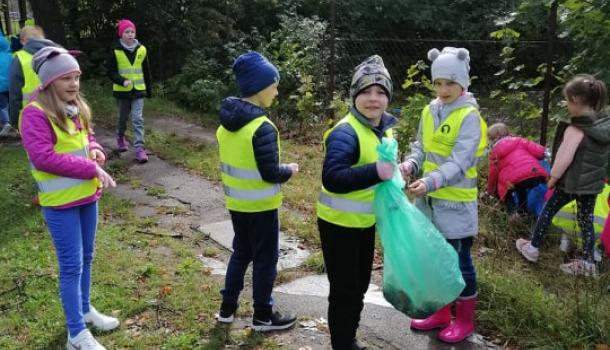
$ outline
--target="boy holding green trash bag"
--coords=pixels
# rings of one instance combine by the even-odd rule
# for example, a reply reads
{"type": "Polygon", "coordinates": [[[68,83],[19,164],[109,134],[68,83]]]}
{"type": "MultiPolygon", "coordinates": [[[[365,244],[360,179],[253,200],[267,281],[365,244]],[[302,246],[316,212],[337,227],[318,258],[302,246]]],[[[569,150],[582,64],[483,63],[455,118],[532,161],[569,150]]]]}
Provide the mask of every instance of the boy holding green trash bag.
{"type": "Polygon", "coordinates": [[[426,319],[413,319],[410,328],[421,330],[440,328],[439,339],[445,342],[452,343],[460,342],[474,332],[474,318],[477,295],[476,274],[470,253],[474,237],[478,231],[478,218],[477,165],[479,158],[483,156],[487,144],[486,131],[487,127],[478,110],[478,105],[472,94],[468,92],[470,62],[469,51],[463,48],[445,47],[441,52],[437,49],[433,49],[428,52],[428,57],[431,61],[431,76],[437,98],[423,109],[416,142],[411,144],[411,153],[399,167],[404,177],[418,174],[421,170],[423,177],[408,185],[409,192],[417,197],[416,205],[432,222],[457,252],[459,257],[459,266],[466,285],[460,296],[455,302],[455,319],[452,321],[452,302],[426,319]]]}
{"type": "Polygon", "coordinates": [[[330,285],[328,319],[333,350],[350,350],[367,349],[355,339],[363,304],[364,295],[370,282],[375,240],[375,217],[373,213],[374,185],[393,177],[394,164],[387,162],[379,162],[376,147],[383,137],[392,137],[392,127],[397,123],[396,118],[385,112],[392,94],[392,80],[380,57],[376,55],[368,58],[357,67],[350,86],[350,92],[353,102],[350,112],[323,136],[326,151],[322,174],[322,187],[317,206],[318,223],[324,260],[330,285]]]}

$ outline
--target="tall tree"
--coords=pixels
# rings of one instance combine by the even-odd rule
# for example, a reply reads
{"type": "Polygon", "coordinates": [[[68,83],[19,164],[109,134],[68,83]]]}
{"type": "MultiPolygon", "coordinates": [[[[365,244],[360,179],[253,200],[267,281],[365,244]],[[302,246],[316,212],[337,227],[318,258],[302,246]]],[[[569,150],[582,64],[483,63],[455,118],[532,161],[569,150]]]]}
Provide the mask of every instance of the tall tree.
{"type": "Polygon", "coordinates": [[[46,37],[60,44],[65,45],[66,43],[66,38],[64,24],[60,10],[60,5],[58,0],[30,0],[36,24],[43,28],[46,34],[46,37]]]}

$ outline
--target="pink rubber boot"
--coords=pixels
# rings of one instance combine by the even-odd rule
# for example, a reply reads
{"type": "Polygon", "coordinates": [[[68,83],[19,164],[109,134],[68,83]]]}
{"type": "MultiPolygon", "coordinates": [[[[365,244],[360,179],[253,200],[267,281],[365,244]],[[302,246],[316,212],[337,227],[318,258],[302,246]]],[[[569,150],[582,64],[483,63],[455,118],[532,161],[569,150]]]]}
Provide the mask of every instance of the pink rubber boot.
{"type": "Polygon", "coordinates": [[[476,303],[476,296],[466,299],[460,299],[456,300],[456,319],[447,327],[440,331],[438,337],[441,341],[449,343],[456,343],[463,340],[474,332],[474,319],[476,303]]]}
{"type": "Polygon", "coordinates": [[[451,321],[451,302],[427,318],[425,319],[411,319],[410,327],[417,330],[429,330],[437,328],[444,328],[450,325],[451,321]]]}

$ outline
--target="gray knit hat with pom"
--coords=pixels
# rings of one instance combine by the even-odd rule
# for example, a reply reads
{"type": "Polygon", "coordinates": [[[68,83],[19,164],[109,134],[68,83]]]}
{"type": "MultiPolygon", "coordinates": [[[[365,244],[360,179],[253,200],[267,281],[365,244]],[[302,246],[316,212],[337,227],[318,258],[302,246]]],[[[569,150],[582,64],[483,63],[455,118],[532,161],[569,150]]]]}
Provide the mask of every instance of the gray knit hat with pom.
{"type": "Polygon", "coordinates": [[[469,66],[470,58],[469,51],[464,48],[446,47],[441,51],[435,48],[430,50],[428,53],[428,59],[432,62],[431,67],[431,74],[433,83],[437,79],[445,79],[457,82],[465,90],[470,86],[470,79],[469,75],[470,65],[469,66]]]}
{"type": "Polygon", "coordinates": [[[40,79],[42,90],[49,86],[52,82],[65,75],[75,72],[80,72],[80,68],[76,59],[66,50],[62,48],[48,46],[41,49],[35,53],[32,59],[32,67],[40,79]]]}
{"type": "Polygon", "coordinates": [[[374,55],[369,57],[357,66],[350,86],[350,95],[354,100],[359,93],[370,86],[376,84],[381,86],[386,92],[389,100],[391,99],[393,90],[392,80],[388,71],[385,66],[381,57],[377,55],[374,55]]]}

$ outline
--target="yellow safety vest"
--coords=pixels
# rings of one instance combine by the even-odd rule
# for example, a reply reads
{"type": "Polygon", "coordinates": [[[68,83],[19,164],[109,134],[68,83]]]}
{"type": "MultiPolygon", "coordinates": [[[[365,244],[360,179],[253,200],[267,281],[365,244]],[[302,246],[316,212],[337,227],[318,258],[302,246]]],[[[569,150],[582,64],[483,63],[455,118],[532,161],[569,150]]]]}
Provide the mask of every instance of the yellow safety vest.
{"type": "MultiPolygon", "coordinates": [[[[568,233],[574,233],[579,232],[579,226],[577,222],[577,205],[575,200],[573,200],[560,209],[560,210],[554,217],[552,221],[553,224],[568,233]]],[[[602,192],[597,195],[595,204],[593,221],[595,234],[598,235],[603,231],[604,224],[609,213],[610,212],[607,199],[610,193],[610,185],[605,184],[602,192]]]]}
{"type": "Polygon", "coordinates": [[[24,50],[18,50],[15,54],[18,58],[23,72],[24,84],[21,90],[22,94],[22,110],[29,102],[30,96],[41,83],[38,76],[34,71],[32,67],[32,59],[33,55],[28,52],[24,50]]]}
{"type": "MultiPolygon", "coordinates": [[[[272,183],[264,181],[258,169],[252,144],[252,140],[256,131],[264,122],[268,122],[277,130],[274,124],[265,115],[254,119],[237,131],[229,131],[221,125],[217,130],[216,134],[218,142],[220,162],[221,178],[224,186],[225,200],[226,207],[230,210],[242,212],[260,212],[279,208],[282,203],[282,196],[280,184],[272,183]]],[[[278,154],[280,150],[279,131],[277,134],[278,154]]]]}
{"type": "MultiPolygon", "coordinates": [[[[373,226],[376,221],[373,211],[374,191],[374,186],[364,189],[341,194],[330,192],[322,186],[317,205],[317,216],[326,221],[340,226],[352,228],[365,228],[373,226]]],[[[380,141],[373,131],[368,127],[364,125],[353,115],[350,113],[325,133],[323,140],[325,142],[329,134],[338,126],[344,123],[348,123],[355,131],[358,139],[360,156],[356,164],[352,165],[353,168],[376,162],[378,159],[378,154],[376,148],[380,141]]],[[[385,131],[385,137],[392,138],[392,128],[385,131]]]]}
{"type": "MultiPolygon", "coordinates": [[[[44,207],[52,207],[65,205],[93,195],[101,184],[96,177],[92,179],[79,179],[61,176],[49,173],[36,169],[30,160],[31,172],[38,186],[40,205],[44,207]]],[[[70,133],[67,133],[57,126],[53,121],[49,120],[56,137],[56,142],[53,148],[56,154],[69,154],[76,157],[90,159],[89,150],[88,131],[83,128],[77,131],[75,123],[68,117],[67,123],[70,133]]],[[[34,101],[27,105],[44,111],[38,102],[34,101]]],[[[18,127],[21,128],[21,116],[18,127]]]]}
{"type": "Polygon", "coordinates": [[[483,156],[487,142],[487,125],[480,115],[477,109],[471,106],[466,106],[455,110],[446,118],[444,122],[435,129],[434,126],[434,119],[430,111],[429,106],[426,106],[422,113],[422,141],[425,154],[425,160],[423,166],[424,176],[437,169],[448,160],[451,155],[463,121],[467,115],[474,112],[479,116],[480,122],[480,142],[476,154],[477,162],[467,170],[463,180],[450,186],[446,186],[435,191],[427,193],[427,195],[434,198],[457,202],[467,202],[476,201],[478,192],[477,183],[478,172],[477,171],[477,164],[480,157],[483,156]]]}
{"type": "Polygon", "coordinates": [[[146,90],[143,71],[142,64],[147,54],[146,48],[142,45],[137,48],[135,60],[132,64],[123,50],[119,49],[115,49],[114,52],[117,63],[118,71],[119,75],[128,80],[132,81],[132,84],[126,87],[118,84],[113,84],[113,91],[118,91],[125,92],[130,91],[133,89],[141,91],[146,90]]]}

